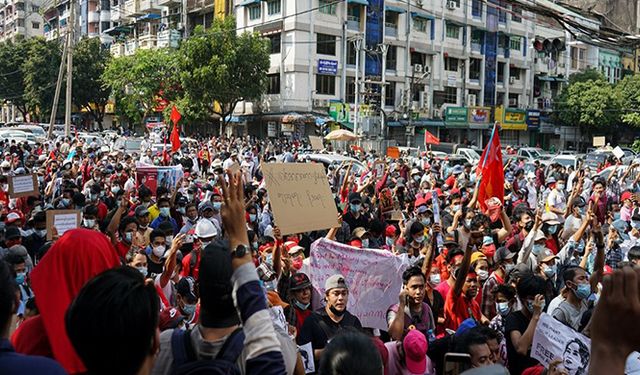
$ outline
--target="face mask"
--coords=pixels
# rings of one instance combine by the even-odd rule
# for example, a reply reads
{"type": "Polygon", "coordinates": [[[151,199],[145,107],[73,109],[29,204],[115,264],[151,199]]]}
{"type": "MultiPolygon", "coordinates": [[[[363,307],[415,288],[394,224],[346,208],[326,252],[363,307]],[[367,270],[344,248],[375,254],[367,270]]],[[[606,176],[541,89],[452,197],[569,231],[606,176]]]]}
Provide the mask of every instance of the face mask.
{"type": "Polygon", "coordinates": [[[487,279],[489,275],[488,271],[484,270],[478,270],[477,272],[476,270],[477,277],[478,275],[479,280],[483,281],[487,279]]]}
{"type": "Polygon", "coordinates": [[[257,217],[257,215],[255,214],[250,214],[249,217],[250,222],[254,223],[256,221],[257,217]]]}
{"type": "Polygon", "coordinates": [[[591,294],[591,286],[587,283],[577,284],[576,290],[575,288],[573,291],[577,298],[581,299],[582,300],[588,298],[591,294]]]}
{"type": "Polygon", "coordinates": [[[96,201],[98,197],[98,194],[91,194],[90,197],[91,201],[96,201]]]}
{"type": "Polygon", "coordinates": [[[423,218],[421,221],[421,223],[425,226],[429,226],[431,223],[431,219],[427,217],[428,218],[423,218]]]}
{"type": "Polygon", "coordinates": [[[133,232],[125,232],[124,235],[124,240],[129,243],[131,243],[133,238],[133,232]]]}
{"type": "Polygon", "coordinates": [[[186,208],[184,207],[178,207],[176,211],[182,215],[186,215],[186,208]]]}
{"type": "Polygon", "coordinates": [[[557,189],[560,191],[564,190],[565,186],[564,184],[557,184],[557,189]]]}
{"type": "Polygon", "coordinates": [[[432,285],[436,285],[440,284],[441,280],[440,274],[436,273],[437,274],[431,274],[429,280],[432,285]]]}
{"type": "Polygon", "coordinates": [[[222,202],[213,202],[213,206],[214,210],[219,211],[221,210],[222,202]]]}
{"type": "Polygon", "coordinates": [[[503,317],[507,315],[510,311],[509,303],[507,302],[500,302],[496,303],[496,311],[503,317]]]}
{"type": "Polygon", "coordinates": [[[386,237],[385,242],[387,246],[392,247],[395,241],[394,240],[392,237],[386,237]]]}
{"type": "Polygon", "coordinates": [[[454,205],[453,207],[452,205],[452,210],[454,213],[459,211],[461,207],[460,205],[454,205]]]}
{"type": "Polygon", "coordinates": [[[257,250],[259,246],[258,242],[252,242],[251,245],[253,250],[257,250]]]}
{"type": "Polygon", "coordinates": [[[524,229],[529,232],[530,231],[532,230],[534,225],[534,221],[532,220],[528,222],[524,225],[524,229]]]}
{"type": "Polygon", "coordinates": [[[35,229],[34,232],[35,232],[37,236],[41,237],[41,238],[45,236],[47,231],[46,229],[40,229],[42,230],[35,229]]]}
{"type": "Polygon", "coordinates": [[[362,239],[361,242],[363,248],[368,248],[369,244],[369,239],[362,239]]]}
{"type": "Polygon", "coordinates": [[[95,220],[93,219],[83,219],[83,226],[86,228],[93,228],[95,225],[95,220]]]}
{"type": "Polygon", "coordinates": [[[118,186],[112,186],[111,189],[111,191],[114,195],[118,193],[119,191],[120,193],[120,187],[118,186]]]}
{"type": "Polygon", "coordinates": [[[556,274],[557,270],[557,266],[554,264],[555,265],[547,266],[544,269],[544,273],[547,277],[551,278],[552,277],[556,274]]]}
{"type": "Polygon", "coordinates": [[[136,267],[136,269],[144,276],[142,277],[146,277],[148,270],[147,272],[147,267],[145,267],[139,266],[141,267],[136,267]]]}
{"type": "Polygon", "coordinates": [[[309,308],[310,304],[311,303],[303,304],[296,300],[294,300],[294,304],[298,309],[303,310],[307,310],[309,308]]]}
{"type": "Polygon", "coordinates": [[[351,211],[354,213],[358,212],[360,211],[361,205],[359,204],[351,204],[350,207],[351,211]]]}
{"type": "Polygon", "coordinates": [[[424,236],[420,236],[415,238],[414,237],[414,241],[418,243],[422,243],[424,240],[424,236]]]}
{"type": "Polygon", "coordinates": [[[464,225],[466,229],[470,229],[471,227],[471,219],[467,219],[464,221],[464,225]]]}
{"type": "Polygon", "coordinates": [[[505,273],[509,273],[510,271],[514,269],[515,265],[516,264],[510,263],[506,263],[508,264],[504,264],[503,268],[504,268],[505,273]]]}
{"type": "Polygon", "coordinates": [[[631,221],[631,225],[633,229],[640,230],[640,221],[631,221]]]}
{"type": "Polygon", "coordinates": [[[339,317],[345,314],[346,310],[338,311],[334,306],[330,306],[329,308],[331,312],[335,315],[339,317]]]}
{"type": "Polygon", "coordinates": [[[194,314],[196,309],[196,304],[184,304],[183,309],[182,309],[188,317],[194,314]]]}
{"type": "Polygon", "coordinates": [[[66,198],[63,198],[61,201],[62,206],[67,207],[69,206],[70,202],[70,200],[66,198]]]}
{"type": "Polygon", "coordinates": [[[417,182],[420,181],[421,177],[418,175],[414,175],[413,179],[417,182]]]}
{"type": "Polygon", "coordinates": [[[21,272],[16,274],[16,278],[15,279],[17,284],[20,285],[24,284],[26,277],[26,272],[21,272]]]}
{"type": "Polygon", "coordinates": [[[274,264],[273,263],[273,255],[270,253],[268,253],[265,257],[265,263],[269,264],[270,265],[274,264]]]}
{"type": "Polygon", "coordinates": [[[553,225],[548,227],[548,233],[552,235],[556,233],[557,229],[557,225],[553,225]]]}
{"type": "Polygon", "coordinates": [[[170,213],[170,208],[168,207],[162,207],[158,209],[160,210],[159,211],[161,216],[168,217],[170,213]]]}
{"type": "Polygon", "coordinates": [[[537,256],[545,247],[545,245],[541,244],[534,244],[532,252],[533,252],[533,254],[537,256]]]}

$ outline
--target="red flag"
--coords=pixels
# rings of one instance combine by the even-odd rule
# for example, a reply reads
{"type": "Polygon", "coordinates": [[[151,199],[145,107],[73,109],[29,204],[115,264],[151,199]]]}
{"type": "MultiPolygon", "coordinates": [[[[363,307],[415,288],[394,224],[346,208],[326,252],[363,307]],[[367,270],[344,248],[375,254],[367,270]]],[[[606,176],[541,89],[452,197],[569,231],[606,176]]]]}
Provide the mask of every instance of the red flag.
{"type": "Polygon", "coordinates": [[[482,174],[482,179],[478,187],[478,201],[482,210],[485,211],[487,210],[486,200],[493,197],[499,198],[500,202],[504,203],[504,173],[501,148],[499,136],[496,123],[493,130],[489,144],[485,148],[481,156],[479,164],[475,174],[482,174]]]}
{"type": "Polygon", "coordinates": [[[171,113],[170,118],[173,123],[173,129],[171,133],[170,140],[172,147],[172,152],[175,152],[180,149],[181,143],[179,137],[179,131],[178,122],[181,118],[181,115],[177,109],[174,104],[171,113]]]}
{"type": "Polygon", "coordinates": [[[438,138],[429,132],[425,130],[425,141],[424,139],[425,144],[434,144],[439,145],[440,143],[440,142],[439,138],[438,138]]]}

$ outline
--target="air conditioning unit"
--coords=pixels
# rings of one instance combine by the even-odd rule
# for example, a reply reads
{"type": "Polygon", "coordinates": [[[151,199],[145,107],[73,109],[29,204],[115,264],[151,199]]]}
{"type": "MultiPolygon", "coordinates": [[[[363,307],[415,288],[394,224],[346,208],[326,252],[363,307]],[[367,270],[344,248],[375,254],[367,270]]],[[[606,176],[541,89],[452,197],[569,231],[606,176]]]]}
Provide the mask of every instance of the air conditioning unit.
{"type": "Polygon", "coordinates": [[[457,8],[457,4],[456,1],[450,1],[452,0],[448,1],[447,2],[447,9],[452,10],[456,9],[457,8]]]}
{"type": "Polygon", "coordinates": [[[475,107],[477,104],[477,98],[475,94],[468,94],[467,99],[467,105],[470,107],[475,107]]]}
{"type": "Polygon", "coordinates": [[[423,5],[423,1],[421,0],[416,0],[416,5],[417,7],[421,7],[422,9],[423,5]]]}
{"type": "Polygon", "coordinates": [[[442,118],[442,113],[443,113],[441,109],[433,109],[433,113],[432,118],[442,118]]]}
{"type": "Polygon", "coordinates": [[[512,107],[517,105],[517,99],[511,98],[510,98],[508,102],[508,104],[511,108],[512,107]]]}
{"type": "Polygon", "coordinates": [[[317,108],[322,108],[329,107],[329,101],[325,99],[314,99],[313,102],[313,106],[317,108]]]}
{"type": "Polygon", "coordinates": [[[424,68],[422,64],[417,64],[413,65],[413,72],[416,73],[422,74],[424,70],[424,68]]]}
{"type": "Polygon", "coordinates": [[[183,24],[182,22],[178,22],[176,26],[177,30],[182,30],[184,29],[183,24]]]}
{"type": "Polygon", "coordinates": [[[428,103],[427,104],[428,94],[424,91],[420,91],[419,94],[419,107],[422,111],[423,110],[427,107],[428,103]]]}
{"type": "Polygon", "coordinates": [[[510,77],[509,78],[509,82],[510,84],[514,84],[516,79],[516,77],[512,76],[510,77]]]}

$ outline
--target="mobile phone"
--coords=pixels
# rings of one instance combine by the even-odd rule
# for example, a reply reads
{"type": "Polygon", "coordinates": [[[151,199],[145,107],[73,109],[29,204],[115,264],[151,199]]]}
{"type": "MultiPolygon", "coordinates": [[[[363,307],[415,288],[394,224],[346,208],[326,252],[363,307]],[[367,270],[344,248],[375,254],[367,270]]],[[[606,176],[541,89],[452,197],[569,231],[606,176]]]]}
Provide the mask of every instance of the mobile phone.
{"type": "Polygon", "coordinates": [[[445,360],[444,375],[458,375],[467,370],[471,368],[471,359],[469,354],[463,353],[445,353],[445,360]]]}

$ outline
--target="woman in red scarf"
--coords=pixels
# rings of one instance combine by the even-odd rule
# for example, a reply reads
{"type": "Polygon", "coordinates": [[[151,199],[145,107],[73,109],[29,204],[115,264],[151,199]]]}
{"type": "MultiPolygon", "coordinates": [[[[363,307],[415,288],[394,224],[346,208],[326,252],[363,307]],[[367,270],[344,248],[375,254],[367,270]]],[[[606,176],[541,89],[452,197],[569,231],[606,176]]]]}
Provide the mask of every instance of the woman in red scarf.
{"type": "Polygon", "coordinates": [[[58,361],[69,374],[86,373],[86,368],[78,357],[67,336],[64,319],[67,308],[85,283],[103,271],[120,265],[119,259],[108,238],[103,234],[92,230],[76,229],[67,232],[56,242],[31,273],[31,281],[40,315],[24,322],[12,336],[12,343],[18,353],[47,356],[58,361]]]}

